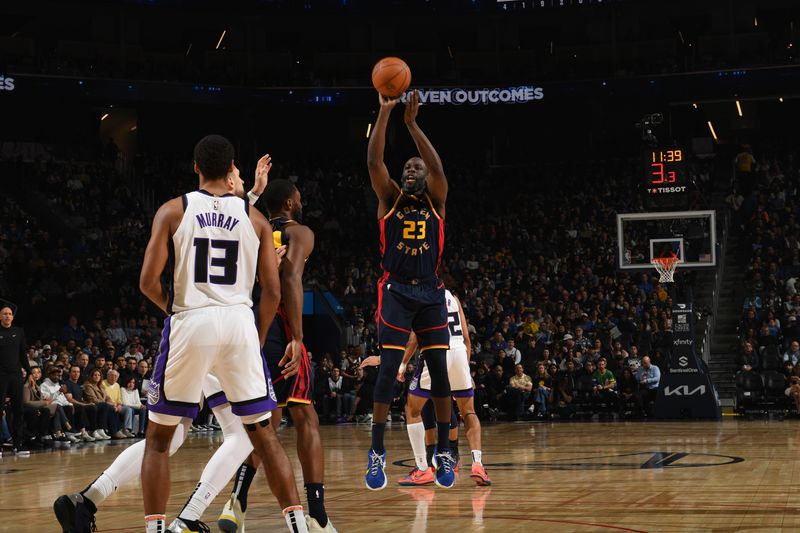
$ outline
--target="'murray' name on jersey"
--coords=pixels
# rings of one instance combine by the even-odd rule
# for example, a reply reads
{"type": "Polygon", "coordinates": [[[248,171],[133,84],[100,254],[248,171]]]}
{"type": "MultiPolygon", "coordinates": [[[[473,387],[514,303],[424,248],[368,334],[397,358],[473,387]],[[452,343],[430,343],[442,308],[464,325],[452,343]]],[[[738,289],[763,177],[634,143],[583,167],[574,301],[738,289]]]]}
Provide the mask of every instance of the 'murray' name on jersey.
{"type": "Polygon", "coordinates": [[[200,228],[204,228],[208,226],[217,227],[232,231],[240,221],[232,216],[227,216],[222,213],[210,212],[206,212],[195,215],[195,216],[200,228]]]}

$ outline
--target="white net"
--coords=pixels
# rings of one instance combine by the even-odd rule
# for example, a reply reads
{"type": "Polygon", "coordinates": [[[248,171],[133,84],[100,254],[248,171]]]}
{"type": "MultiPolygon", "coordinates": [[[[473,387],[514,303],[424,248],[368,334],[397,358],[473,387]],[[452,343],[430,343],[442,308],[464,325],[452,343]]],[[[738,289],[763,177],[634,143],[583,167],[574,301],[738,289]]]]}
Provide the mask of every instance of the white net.
{"type": "Polygon", "coordinates": [[[665,257],[663,258],[654,258],[650,261],[654,266],[660,275],[659,283],[674,283],[674,275],[679,259],[676,257],[665,257]]]}

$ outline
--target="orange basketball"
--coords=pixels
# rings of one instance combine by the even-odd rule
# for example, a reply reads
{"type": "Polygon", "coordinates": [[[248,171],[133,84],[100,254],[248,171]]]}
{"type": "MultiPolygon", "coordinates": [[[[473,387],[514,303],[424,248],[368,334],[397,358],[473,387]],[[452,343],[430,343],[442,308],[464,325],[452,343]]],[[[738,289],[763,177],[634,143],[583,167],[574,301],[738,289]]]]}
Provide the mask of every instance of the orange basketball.
{"type": "Polygon", "coordinates": [[[387,57],[382,59],[373,67],[372,74],[372,82],[377,91],[384,96],[392,98],[396,98],[402,95],[409,88],[411,81],[411,73],[409,67],[402,59],[395,57],[387,57]]]}

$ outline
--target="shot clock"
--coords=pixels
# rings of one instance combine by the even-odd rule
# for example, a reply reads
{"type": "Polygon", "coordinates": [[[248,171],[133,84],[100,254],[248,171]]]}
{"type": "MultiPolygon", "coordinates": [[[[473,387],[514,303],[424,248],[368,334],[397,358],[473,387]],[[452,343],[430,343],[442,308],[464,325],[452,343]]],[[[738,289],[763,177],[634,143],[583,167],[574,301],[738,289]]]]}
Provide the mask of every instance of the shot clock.
{"type": "Polygon", "coordinates": [[[642,186],[647,195],[646,201],[651,208],[668,208],[673,209],[682,208],[684,203],[688,203],[686,168],[687,151],[680,147],[664,147],[660,148],[648,148],[643,155],[643,173],[642,186]]]}
{"type": "Polygon", "coordinates": [[[685,165],[685,151],[680,148],[654,148],[646,151],[644,155],[645,177],[644,184],[649,194],[665,194],[686,192],[685,165]]]}

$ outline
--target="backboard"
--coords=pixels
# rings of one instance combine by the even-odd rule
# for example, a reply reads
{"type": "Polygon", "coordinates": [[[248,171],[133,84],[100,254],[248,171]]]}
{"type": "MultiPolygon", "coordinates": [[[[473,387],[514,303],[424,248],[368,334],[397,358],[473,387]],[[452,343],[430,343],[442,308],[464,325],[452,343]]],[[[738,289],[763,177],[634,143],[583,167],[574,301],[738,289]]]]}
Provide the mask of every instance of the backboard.
{"type": "Polygon", "coordinates": [[[678,256],[680,269],[689,268],[712,267],[717,264],[716,249],[716,223],[715,210],[700,211],[652,212],[617,214],[618,267],[622,269],[654,269],[650,259],[657,257],[678,256]]]}

